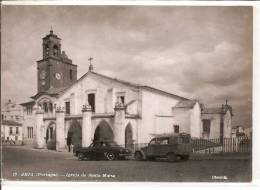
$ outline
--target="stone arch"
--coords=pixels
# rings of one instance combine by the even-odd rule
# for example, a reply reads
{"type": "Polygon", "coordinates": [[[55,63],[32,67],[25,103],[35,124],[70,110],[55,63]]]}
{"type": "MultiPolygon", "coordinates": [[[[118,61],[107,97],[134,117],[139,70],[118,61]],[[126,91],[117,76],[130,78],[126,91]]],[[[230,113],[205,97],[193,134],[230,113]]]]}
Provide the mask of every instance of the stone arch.
{"type": "Polygon", "coordinates": [[[56,123],[52,121],[52,122],[49,123],[45,131],[45,140],[47,149],[55,150],[56,148],[56,123]]]}
{"type": "Polygon", "coordinates": [[[133,141],[134,143],[133,138],[133,128],[131,123],[129,122],[125,128],[125,147],[128,148],[132,148],[133,146],[133,141]]]}
{"type": "Polygon", "coordinates": [[[81,147],[82,145],[82,128],[80,123],[76,120],[72,120],[71,125],[70,123],[69,129],[67,135],[67,146],[69,146],[73,145],[75,147],[81,147]]]}
{"type": "Polygon", "coordinates": [[[113,141],[114,139],[114,134],[112,129],[108,123],[106,122],[108,121],[102,120],[97,126],[95,130],[94,137],[94,141],[105,140],[109,141],[113,141]]]}

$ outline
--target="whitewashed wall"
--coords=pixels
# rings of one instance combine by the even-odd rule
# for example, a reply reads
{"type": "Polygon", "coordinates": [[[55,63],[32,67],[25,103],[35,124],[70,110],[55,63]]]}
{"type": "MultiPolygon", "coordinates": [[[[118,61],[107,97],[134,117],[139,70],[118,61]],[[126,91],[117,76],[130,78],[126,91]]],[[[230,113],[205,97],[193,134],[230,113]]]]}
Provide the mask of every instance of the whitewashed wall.
{"type": "Polygon", "coordinates": [[[149,142],[152,137],[151,134],[156,133],[166,133],[170,131],[173,131],[173,122],[172,118],[164,119],[159,119],[155,116],[157,115],[164,116],[172,116],[172,107],[176,105],[179,100],[179,99],[151,92],[147,90],[142,90],[142,113],[141,115],[142,119],[139,126],[138,131],[138,143],[145,143],[149,142]]]}

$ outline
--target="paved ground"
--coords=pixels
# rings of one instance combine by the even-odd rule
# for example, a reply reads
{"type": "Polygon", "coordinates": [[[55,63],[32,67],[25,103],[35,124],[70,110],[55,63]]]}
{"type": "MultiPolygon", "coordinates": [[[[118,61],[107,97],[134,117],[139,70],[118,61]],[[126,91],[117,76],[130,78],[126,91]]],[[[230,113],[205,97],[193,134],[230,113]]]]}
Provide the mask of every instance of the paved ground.
{"type": "Polygon", "coordinates": [[[61,153],[49,151],[27,149],[25,148],[12,146],[14,147],[3,147],[3,178],[10,180],[49,180],[78,181],[148,181],[159,182],[159,181],[176,182],[247,182],[251,181],[251,159],[231,159],[209,160],[191,160],[184,162],[171,163],[163,161],[83,161],[79,161],[69,153],[61,153]]]}

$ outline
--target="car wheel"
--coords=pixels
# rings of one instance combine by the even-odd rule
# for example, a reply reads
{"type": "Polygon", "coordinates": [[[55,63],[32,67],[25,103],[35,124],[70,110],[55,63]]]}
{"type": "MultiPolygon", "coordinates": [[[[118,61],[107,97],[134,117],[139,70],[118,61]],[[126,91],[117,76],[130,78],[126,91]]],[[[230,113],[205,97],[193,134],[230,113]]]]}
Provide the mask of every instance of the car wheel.
{"type": "Polygon", "coordinates": [[[78,153],[78,160],[82,161],[82,159],[83,161],[85,157],[83,153],[78,153]]]}
{"type": "Polygon", "coordinates": [[[136,152],[134,156],[136,158],[134,159],[140,161],[143,160],[143,154],[142,156],[141,152],[136,152]]]}
{"type": "Polygon", "coordinates": [[[167,157],[170,162],[174,162],[177,161],[177,156],[173,153],[169,153],[168,152],[167,157]]]}
{"type": "Polygon", "coordinates": [[[112,152],[109,152],[105,153],[105,155],[106,159],[112,161],[113,159],[114,161],[116,157],[114,153],[112,152]]]}

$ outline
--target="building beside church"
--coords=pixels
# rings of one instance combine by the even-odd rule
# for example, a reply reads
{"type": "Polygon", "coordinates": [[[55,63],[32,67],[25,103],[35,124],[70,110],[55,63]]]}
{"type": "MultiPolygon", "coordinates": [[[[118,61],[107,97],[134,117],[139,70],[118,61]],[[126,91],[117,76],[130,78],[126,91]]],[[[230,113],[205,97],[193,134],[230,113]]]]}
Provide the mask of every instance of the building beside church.
{"type": "Polygon", "coordinates": [[[7,143],[12,141],[14,143],[18,144],[22,142],[22,127],[23,115],[22,106],[14,102],[9,99],[4,105],[4,106],[1,110],[1,138],[2,142],[7,142],[7,143]]]}
{"type": "Polygon", "coordinates": [[[228,137],[232,135],[228,128],[231,121],[232,114],[229,105],[224,105],[220,107],[221,111],[216,113],[208,113],[198,101],[190,99],[167,92],[148,86],[136,84],[103,75],[94,71],[93,66],[90,61],[89,71],[77,80],[77,65],[73,64],[64,51],[61,51],[61,47],[60,38],[51,30],[49,34],[44,37],[42,45],[43,51],[43,56],[41,60],[37,61],[37,70],[38,92],[33,96],[31,101],[22,104],[24,113],[24,119],[23,126],[25,143],[31,144],[38,148],[51,148],[61,151],[67,150],[68,146],[72,144],[75,146],[88,146],[94,140],[112,140],[123,146],[127,146],[136,143],[147,143],[155,134],[170,133],[188,133],[195,138],[228,137]],[[204,135],[206,130],[208,130],[208,136],[204,135]]]}

